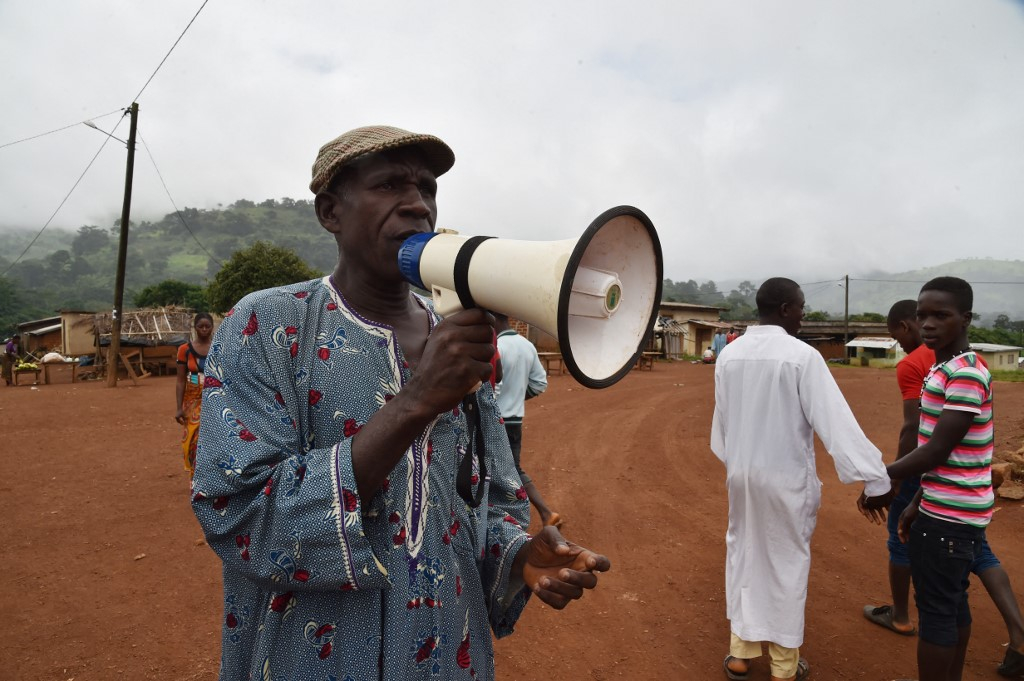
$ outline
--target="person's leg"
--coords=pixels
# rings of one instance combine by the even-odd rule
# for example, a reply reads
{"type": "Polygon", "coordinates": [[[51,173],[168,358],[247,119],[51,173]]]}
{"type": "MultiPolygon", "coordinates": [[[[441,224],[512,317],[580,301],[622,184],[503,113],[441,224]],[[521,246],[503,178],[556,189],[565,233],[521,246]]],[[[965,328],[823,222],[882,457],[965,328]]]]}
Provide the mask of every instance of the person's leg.
{"type": "Polygon", "coordinates": [[[977,575],[1000,613],[1006,626],[1009,638],[1009,646],[1019,652],[1024,652],[1024,620],[1008,575],[992,552],[987,542],[982,543],[981,555],[972,566],[972,572],[977,575]]]}
{"type": "Polygon", "coordinates": [[[960,680],[970,634],[971,620],[967,597],[967,587],[971,564],[980,552],[982,534],[967,526],[962,526],[920,515],[911,528],[909,546],[912,575],[918,612],[920,634],[917,651],[919,681],[956,681],[960,680]]]}
{"type": "Polygon", "coordinates": [[[548,507],[538,489],[528,474],[523,470],[521,463],[522,423],[511,422],[506,421],[505,426],[512,451],[515,465],[519,474],[525,491],[529,500],[539,514],[543,525],[555,524],[561,526],[561,517],[554,518],[555,514],[548,507]]]}
{"type": "Polygon", "coordinates": [[[561,521],[560,517],[556,519],[554,514],[546,504],[537,487],[527,475],[523,474],[523,485],[530,501],[537,510],[541,518],[542,524],[546,525],[553,524],[561,525],[561,521]],[[558,522],[551,522],[554,520],[558,522]]]}
{"type": "Polygon", "coordinates": [[[907,631],[912,631],[914,627],[910,621],[909,612],[909,602],[911,575],[910,565],[900,565],[890,562],[888,571],[890,587],[893,600],[892,618],[894,627],[907,631]]]}
{"type": "Polygon", "coordinates": [[[749,670],[749,661],[762,655],[762,647],[760,642],[752,642],[743,640],[734,633],[730,632],[730,651],[725,663],[726,669],[736,675],[745,675],[749,670]]]}
{"type": "Polygon", "coordinates": [[[916,479],[902,481],[898,493],[891,503],[887,521],[888,536],[887,545],[889,553],[888,576],[893,605],[865,606],[864,614],[870,621],[905,635],[911,635],[915,630],[910,620],[909,611],[909,600],[911,576],[909,555],[907,545],[901,542],[898,536],[898,519],[915,495],[920,484],[916,479]]]}
{"type": "Polygon", "coordinates": [[[970,637],[970,625],[965,631],[961,631],[956,645],[948,646],[931,643],[922,638],[918,639],[917,657],[919,681],[960,681],[968,642],[970,637]]]}
{"type": "Polygon", "coordinates": [[[771,660],[771,677],[772,681],[782,681],[796,678],[799,670],[799,662],[800,660],[798,648],[787,648],[770,642],[768,646],[768,650],[771,660]]]}

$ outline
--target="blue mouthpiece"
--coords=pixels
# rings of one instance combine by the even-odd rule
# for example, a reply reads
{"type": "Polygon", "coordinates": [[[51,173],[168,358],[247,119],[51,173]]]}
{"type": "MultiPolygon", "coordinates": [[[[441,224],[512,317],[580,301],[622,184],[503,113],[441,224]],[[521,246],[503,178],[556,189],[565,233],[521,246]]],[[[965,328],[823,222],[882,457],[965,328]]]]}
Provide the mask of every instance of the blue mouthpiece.
{"type": "Polygon", "coordinates": [[[420,277],[420,259],[427,242],[435,236],[436,232],[431,233],[421,233],[411,236],[404,241],[398,253],[398,262],[401,274],[410,283],[422,289],[427,289],[420,277]]]}

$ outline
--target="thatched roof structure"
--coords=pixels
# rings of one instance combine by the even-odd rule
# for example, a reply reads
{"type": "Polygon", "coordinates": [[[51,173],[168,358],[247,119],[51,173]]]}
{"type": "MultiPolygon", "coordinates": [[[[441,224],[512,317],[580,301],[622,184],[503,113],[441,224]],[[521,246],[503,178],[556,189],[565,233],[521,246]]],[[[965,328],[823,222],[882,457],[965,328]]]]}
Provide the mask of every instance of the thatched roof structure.
{"type": "MultiPolygon", "coordinates": [[[[187,338],[191,335],[192,323],[195,312],[192,308],[170,306],[166,307],[141,309],[124,312],[121,321],[121,340],[133,341],[143,344],[159,345],[165,343],[181,343],[183,337],[187,338]]],[[[94,314],[92,320],[94,332],[100,339],[102,345],[105,340],[109,342],[112,326],[112,317],[110,312],[94,314]]]]}

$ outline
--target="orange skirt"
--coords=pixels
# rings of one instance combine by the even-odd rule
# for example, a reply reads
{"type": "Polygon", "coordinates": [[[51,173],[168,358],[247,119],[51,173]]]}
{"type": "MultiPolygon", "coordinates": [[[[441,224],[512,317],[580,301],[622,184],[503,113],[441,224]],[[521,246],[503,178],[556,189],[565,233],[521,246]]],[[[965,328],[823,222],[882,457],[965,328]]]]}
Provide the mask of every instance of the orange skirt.
{"type": "Polygon", "coordinates": [[[199,429],[203,386],[187,381],[183,398],[183,409],[186,420],[181,439],[185,470],[192,474],[194,470],[199,429]]]}

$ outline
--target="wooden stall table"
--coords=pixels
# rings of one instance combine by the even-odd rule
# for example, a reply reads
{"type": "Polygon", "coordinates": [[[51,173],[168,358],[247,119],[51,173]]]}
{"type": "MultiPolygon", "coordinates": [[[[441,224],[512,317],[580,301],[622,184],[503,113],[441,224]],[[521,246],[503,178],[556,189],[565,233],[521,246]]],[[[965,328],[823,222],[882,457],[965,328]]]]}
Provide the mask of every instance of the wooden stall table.
{"type": "Polygon", "coordinates": [[[75,367],[77,366],[77,361],[73,362],[67,361],[53,361],[51,362],[43,362],[41,365],[43,373],[43,383],[47,385],[51,384],[51,371],[55,370],[58,367],[70,367],[72,375],[72,382],[74,382],[75,367]]]}
{"type": "Polygon", "coordinates": [[[12,372],[12,381],[13,385],[19,385],[21,376],[31,374],[34,376],[34,384],[38,385],[39,381],[39,377],[42,370],[38,369],[14,369],[12,372]]]}
{"type": "Polygon", "coordinates": [[[654,359],[660,355],[656,352],[644,352],[638,356],[637,361],[633,368],[635,369],[642,370],[646,368],[648,370],[653,370],[654,359]]]}
{"type": "Polygon", "coordinates": [[[561,353],[553,352],[539,352],[538,356],[540,360],[544,365],[547,373],[551,375],[552,371],[551,368],[552,364],[557,362],[558,370],[558,374],[565,374],[565,369],[564,362],[561,353]]]}

